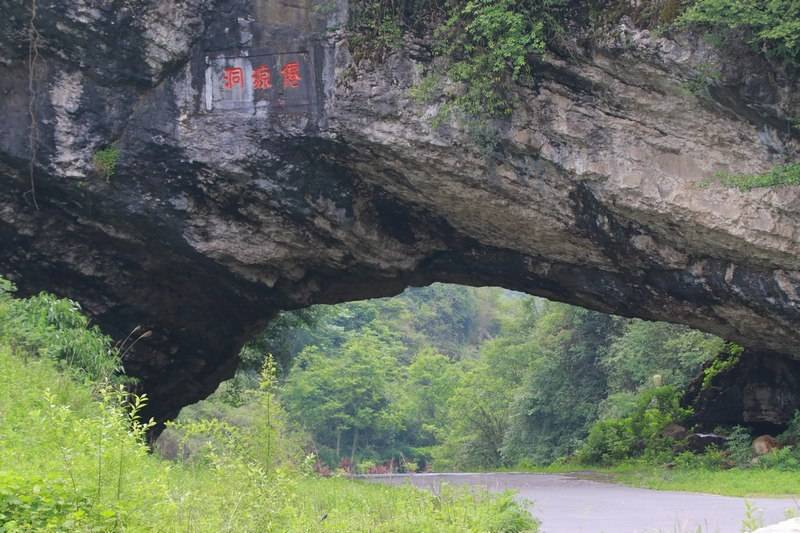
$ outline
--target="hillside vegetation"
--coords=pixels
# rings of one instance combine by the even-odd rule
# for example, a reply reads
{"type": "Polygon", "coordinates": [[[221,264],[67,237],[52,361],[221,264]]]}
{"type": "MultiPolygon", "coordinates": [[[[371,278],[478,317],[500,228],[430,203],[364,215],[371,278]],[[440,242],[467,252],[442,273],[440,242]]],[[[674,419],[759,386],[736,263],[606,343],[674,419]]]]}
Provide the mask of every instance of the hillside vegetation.
{"type": "MultiPolygon", "coordinates": [[[[319,472],[385,473],[390,471],[575,470],[593,468],[616,473],[624,481],[641,485],[712,491],[738,495],[790,493],[798,488],[788,473],[800,469],[800,455],[796,447],[800,417],[778,438],[783,448],[756,459],[747,427],[711,428],[728,440],[723,444],[697,447],[689,442],[691,409],[680,402],[691,380],[707,383],[738,358],[742,348],[710,335],[681,326],[612,316],[494,288],[479,289],[436,284],[425,288],[412,288],[397,297],[306,309],[284,314],[242,352],[244,363],[234,380],[224,383],[213,397],[183,411],[181,422],[210,417],[248,426],[258,413],[247,393],[259,383],[258,370],[272,353],[280,368],[274,386],[286,416],[319,472]],[[771,474],[781,481],[770,486],[763,481],[771,474]],[[677,424],[686,426],[676,434],[669,432],[677,424]]],[[[180,424],[161,437],[164,447],[174,450],[181,433],[180,424]]]]}
{"type": "Polygon", "coordinates": [[[382,531],[431,532],[494,531],[498,532],[535,531],[535,522],[508,495],[492,496],[480,492],[464,493],[446,488],[436,495],[406,487],[386,487],[338,478],[322,479],[310,473],[301,449],[295,448],[289,430],[281,425],[281,408],[274,396],[268,369],[260,386],[248,393],[249,405],[258,406],[256,418],[245,428],[207,418],[180,427],[183,432],[203,441],[189,459],[170,462],[149,453],[143,438],[149,423],[138,419],[137,412],[146,398],[128,394],[121,388],[120,351],[96,329],[86,329],[87,322],[74,303],[43,294],[26,300],[11,299],[10,284],[3,282],[0,304],[0,531],[148,531],[260,531],[382,531]]]}

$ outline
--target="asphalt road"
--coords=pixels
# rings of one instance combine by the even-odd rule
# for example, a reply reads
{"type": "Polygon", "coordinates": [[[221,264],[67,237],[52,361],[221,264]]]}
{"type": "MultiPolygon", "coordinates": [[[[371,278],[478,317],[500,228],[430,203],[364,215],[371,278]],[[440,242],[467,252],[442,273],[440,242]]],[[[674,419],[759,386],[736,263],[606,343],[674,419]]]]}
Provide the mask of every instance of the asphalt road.
{"type": "MultiPolygon", "coordinates": [[[[589,479],[576,475],[514,474],[416,474],[412,475],[367,476],[374,481],[397,484],[406,483],[434,490],[444,482],[455,485],[467,485],[487,488],[492,491],[515,490],[520,498],[528,501],[533,515],[540,520],[543,533],[740,533],[746,514],[745,499],[696,493],[660,491],[628,487],[589,479]]],[[[800,494],[797,500],[758,498],[746,499],[755,509],[754,515],[761,520],[761,525],[770,525],[784,520],[786,509],[800,510],[800,494]]]]}

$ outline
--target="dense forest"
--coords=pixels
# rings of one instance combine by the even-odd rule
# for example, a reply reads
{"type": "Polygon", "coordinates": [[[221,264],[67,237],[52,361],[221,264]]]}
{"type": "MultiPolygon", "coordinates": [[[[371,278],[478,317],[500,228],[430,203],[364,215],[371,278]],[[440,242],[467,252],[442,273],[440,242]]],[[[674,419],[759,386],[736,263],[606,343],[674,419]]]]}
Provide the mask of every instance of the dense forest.
{"type": "MultiPolygon", "coordinates": [[[[214,413],[223,418],[245,410],[249,391],[258,387],[260,369],[273,360],[280,368],[278,395],[292,424],[302,432],[307,450],[319,459],[321,468],[377,472],[391,470],[475,470],[526,465],[544,465],[578,455],[585,461],[600,462],[626,458],[635,452],[633,443],[627,451],[597,441],[596,429],[591,450],[586,442],[592,428],[632,416],[657,397],[670,421],[680,415],[679,398],[689,381],[700,374],[701,366],[726,348],[721,339],[678,325],[625,319],[499,289],[435,284],[429,287],[409,289],[397,297],[306,309],[282,314],[262,336],[242,350],[242,366],[235,378],[223,384],[213,398],[185,411],[183,418],[214,413]]],[[[165,441],[176,438],[168,431],[165,441]]]]}

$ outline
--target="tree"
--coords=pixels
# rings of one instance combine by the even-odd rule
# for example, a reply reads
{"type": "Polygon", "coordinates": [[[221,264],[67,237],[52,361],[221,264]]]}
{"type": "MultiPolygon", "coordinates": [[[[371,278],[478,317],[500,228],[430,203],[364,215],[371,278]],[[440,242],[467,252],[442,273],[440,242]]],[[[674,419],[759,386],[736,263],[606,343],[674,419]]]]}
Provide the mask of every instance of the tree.
{"type": "Polygon", "coordinates": [[[342,347],[341,351],[330,356],[315,347],[306,348],[300,355],[291,375],[284,388],[283,396],[287,409],[312,436],[316,444],[335,451],[336,462],[341,459],[344,443],[349,441],[351,462],[355,459],[360,443],[376,442],[389,445],[399,428],[399,418],[394,408],[391,388],[394,380],[398,346],[389,344],[372,334],[366,333],[349,339],[342,347]]]}
{"type": "Polygon", "coordinates": [[[436,444],[440,432],[447,426],[447,405],[454,392],[458,377],[456,365],[445,356],[436,352],[431,348],[427,348],[416,355],[412,363],[408,367],[402,389],[401,411],[404,422],[406,442],[415,446],[430,446],[436,444]]]}
{"type": "Polygon", "coordinates": [[[717,337],[679,325],[660,322],[648,322],[634,319],[627,323],[621,336],[614,340],[603,359],[603,365],[609,374],[609,385],[612,392],[634,392],[646,385],[653,385],[653,376],[658,375],[660,383],[685,387],[698,373],[702,364],[722,351],[724,342],[717,337]]]}
{"type": "Polygon", "coordinates": [[[609,342],[619,331],[622,320],[612,316],[562,304],[547,303],[538,316],[529,339],[522,337],[520,341],[535,347],[536,355],[528,369],[510,408],[510,419],[502,450],[508,461],[527,459],[537,463],[546,463],[575,450],[597,416],[599,404],[607,395],[605,370],[600,363],[609,342]]]}

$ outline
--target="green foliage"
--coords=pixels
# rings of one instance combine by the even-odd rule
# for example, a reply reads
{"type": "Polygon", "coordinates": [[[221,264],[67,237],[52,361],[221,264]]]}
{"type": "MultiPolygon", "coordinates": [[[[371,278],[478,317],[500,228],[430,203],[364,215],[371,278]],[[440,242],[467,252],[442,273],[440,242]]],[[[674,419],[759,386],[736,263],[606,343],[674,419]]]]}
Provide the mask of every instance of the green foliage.
{"type": "Polygon", "coordinates": [[[675,325],[626,320],[496,289],[477,289],[440,285],[410,290],[395,298],[312,308],[304,318],[286,312],[268,332],[243,352],[247,373],[222,386],[217,394],[234,408],[218,406],[204,415],[240,420],[250,401],[247,391],[258,380],[253,369],[264,353],[275,350],[283,355],[285,385],[279,394],[289,409],[289,418],[300,421],[320,459],[333,469],[352,455],[356,466],[372,465],[376,469],[412,463],[421,468],[452,469],[498,468],[521,462],[544,464],[576,451],[598,417],[626,418],[636,411],[641,391],[657,383],[684,387],[699,371],[701,365],[721,351],[723,342],[718,338],[675,325]],[[294,365],[287,379],[285,372],[293,359],[294,365]]]}
{"type": "Polygon", "coordinates": [[[561,304],[545,304],[539,312],[528,341],[530,362],[511,405],[511,420],[509,430],[504,440],[503,453],[513,462],[525,457],[539,464],[548,463],[559,457],[573,452],[598,414],[598,407],[607,394],[606,375],[600,363],[611,339],[618,331],[620,322],[611,316],[561,304]]]}
{"type": "Polygon", "coordinates": [[[75,302],[44,293],[25,299],[15,299],[11,297],[14,290],[13,283],[0,279],[0,339],[13,349],[29,356],[46,357],[60,362],[72,371],[81,371],[88,379],[96,381],[112,377],[121,367],[121,358],[109,339],[96,327],[89,327],[88,319],[81,313],[80,306],[75,302]]]}
{"type": "Polygon", "coordinates": [[[308,348],[300,354],[294,370],[284,389],[283,398],[288,410],[311,434],[316,443],[335,451],[337,465],[343,456],[342,438],[349,446],[350,463],[354,464],[359,441],[381,442],[390,446],[394,436],[399,429],[400,419],[391,398],[391,386],[399,346],[383,342],[375,335],[365,334],[351,339],[342,346],[341,353],[334,357],[327,357],[318,348],[308,348]]]}
{"type": "Polygon", "coordinates": [[[434,73],[430,73],[422,78],[420,82],[416,84],[409,89],[409,96],[415,101],[419,103],[430,103],[436,99],[440,94],[443,78],[441,75],[434,73]]]}
{"type": "Polygon", "coordinates": [[[623,418],[601,420],[593,425],[583,446],[576,454],[578,461],[588,464],[612,464],[632,457],[647,456],[658,458],[669,452],[672,443],[660,433],[670,423],[681,423],[691,412],[680,406],[680,392],[675,387],[665,386],[647,390],[640,395],[633,413],[623,418]]]}
{"type": "Polygon", "coordinates": [[[779,165],[774,167],[768,171],[763,173],[750,175],[737,175],[726,173],[719,173],[715,174],[714,179],[723,185],[729,187],[734,187],[744,192],[757,188],[770,187],[793,186],[800,185],[800,163],[791,163],[793,164],[779,165]]]}
{"type": "Polygon", "coordinates": [[[796,445],[800,444],[800,409],[794,413],[792,418],[783,433],[778,436],[778,441],[783,445],[796,445]]]}
{"type": "MultiPolygon", "coordinates": [[[[784,496],[793,497],[800,493],[800,478],[795,471],[778,470],[769,468],[744,469],[736,468],[720,468],[713,466],[708,468],[696,467],[676,468],[666,469],[661,466],[646,465],[639,462],[628,462],[609,469],[617,481],[627,484],[661,490],[704,492],[737,497],[764,496],[784,496]]],[[[716,456],[721,452],[715,451],[716,456]]]]}
{"type": "Polygon", "coordinates": [[[113,145],[107,148],[99,150],[93,155],[93,164],[96,171],[108,181],[114,175],[120,156],[120,149],[113,145]]]}
{"type": "MultiPolygon", "coordinates": [[[[445,58],[447,78],[461,85],[461,90],[448,97],[448,103],[470,117],[484,123],[490,118],[506,116],[511,112],[513,85],[531,75],[530,57],[544,52],[546,44],[560,32],[568,4],[565,0],[463,0],[426,2],[418,1],[389,2],[385,0],[360,0],[351,4],[349,46],[356,60],[366,57],[381,60],[389,51],[400,47],[404,33],[408,31],[427,31],[435,27],[435,55],[445,58]]],[[[412,98],[430,102],[432,89],[439,84],[439,76],[429,75],[423,79],[419,87],[412,89],[412,98]]]]}
{"type": "Polygon", "coordinates": [[[633,392],[652,383],[653,376],[658,375],[662,384],[684,387],[697,375],[703,363],[723,350],[723,341],[717,337],[674,324],[633,320],[627,323],[623,334],[612,343],[607,354],[603,359],[603,364],[608,373],[610,389],[614,391],[628,391],[633,392]]]}
{"type": "Polygon", "coordinates": [[[419,353],[408,367],[403,386],[404,394],[400,396],[400,415],[404,423],[404,440],[413,444],[417,447],[435,445],[449,421],[448,405],[454,393],[459,377],[454,363],[444,356],[435,352],[430,348],[419,353]]]}
{"type": "Polygon", "coordinates": [[[698,98],[709,100],[711,99],[711,88],[714,84],[718,83],[721,77],[721,73],[711,65],[706,63],[698,66],[690,78],[685,82],[684,87],[687,92],[698,98]]]}
{"type": "Polygon", "coordinates": [[[465,370],[448,404],[449,416],[443,445],[434,454],[434,463],[458,469],[490,468],[504,465],[501,449],[508,422],[508,410],[513,390],[504,380],[500,379],[487,361],[479,361],[473,364],[465,365],[465,370]]]}
{"type": "Polygon", "coordinates": [[[786,446],[782,448],[775,449],[764,455],[758,458],[757,465],[760,468],[778,471],[800,471],[800,450],[795,446],[786,446]]]}
{"type": "Polygon", "coordinates": [[[730,459],[735,465],[745,468],[751,466],[751,461],[754,456],[752,448],[752,438],[749,430],[741,426],[735,426],[729,435],[726,446],[730,459]]]}
{"type": "Polygon", "coordinates": [[[561,2],[554,1],[482,0],[468,0],[464,3],[454,5],[447,20],[437,31],[437,38],[442,44],[440,52],[451,60],[448,70],[449,79],[463,84],[463,92],[455,97],[455,104],[468,115],[479,116],[501,116],[510,114],[512,103],[508,90],[510,84],[531,73],[528,56],[543,52],[550,27],[554,22],[553,11],[563,6],[561,2]]]}
{"type": "Polygon", "coordinates": [[[768,55],[795,62],[800,61],[800,4],[793,0],[696,0],[679,18],[679,23],[709,26],[713,28],[741,32],[754,47],[768,55]]]}
{"type": "Polygon", "coordinates": [[[363,531],[512,532],[537,530],[532,518],[508,495],[493,496],[486,493],[469,493],[447,488],[437,495],[407,487],[396,488],[336,479],[316,479],[282,450],[287,433],[284,414],[276,395],[276,368],[268,362],[262,370],[258,388],[247,390],[248,400],[235,410],[249,409],[250,418],[235,424],[220,419],[199,417],[179,424],[179,439],[197,444],[194,454],[177,453],[178,461],[172,464],[149,453],[143,437],[149,425],[137,416],[147,398],[130,395],[118,386],[75,379],[77,374],[65,371],[69,362],[38,356],[19,344],[12,353],[7,340],[24,336],[15,329],[30,327],[9,295],[10,284],[1,280],[0,302],[4,331],[0,341],[0,488],[0,531],[159,531],[175,528],[188,531],[363,531]]]}
{"type": "Polygon", "coordinates": [[[673,460],[676,469],[691,470],[703,469],[708,470],[714,470],[723,469],[731,466],[731,461],[726,452],[714,446],[710,446],[702,454],[698,454],[688,451],[677,454],[673,460]]]}
{"type": "Polygon", "coordinates": [[[727,343],[719,355],[710,362],[703,371],[702,389],[706,389],[712,386],[715,377],[726,372],[735,367],[739,361],[744,350],[742,347],[734,343],[727,343]]]}

